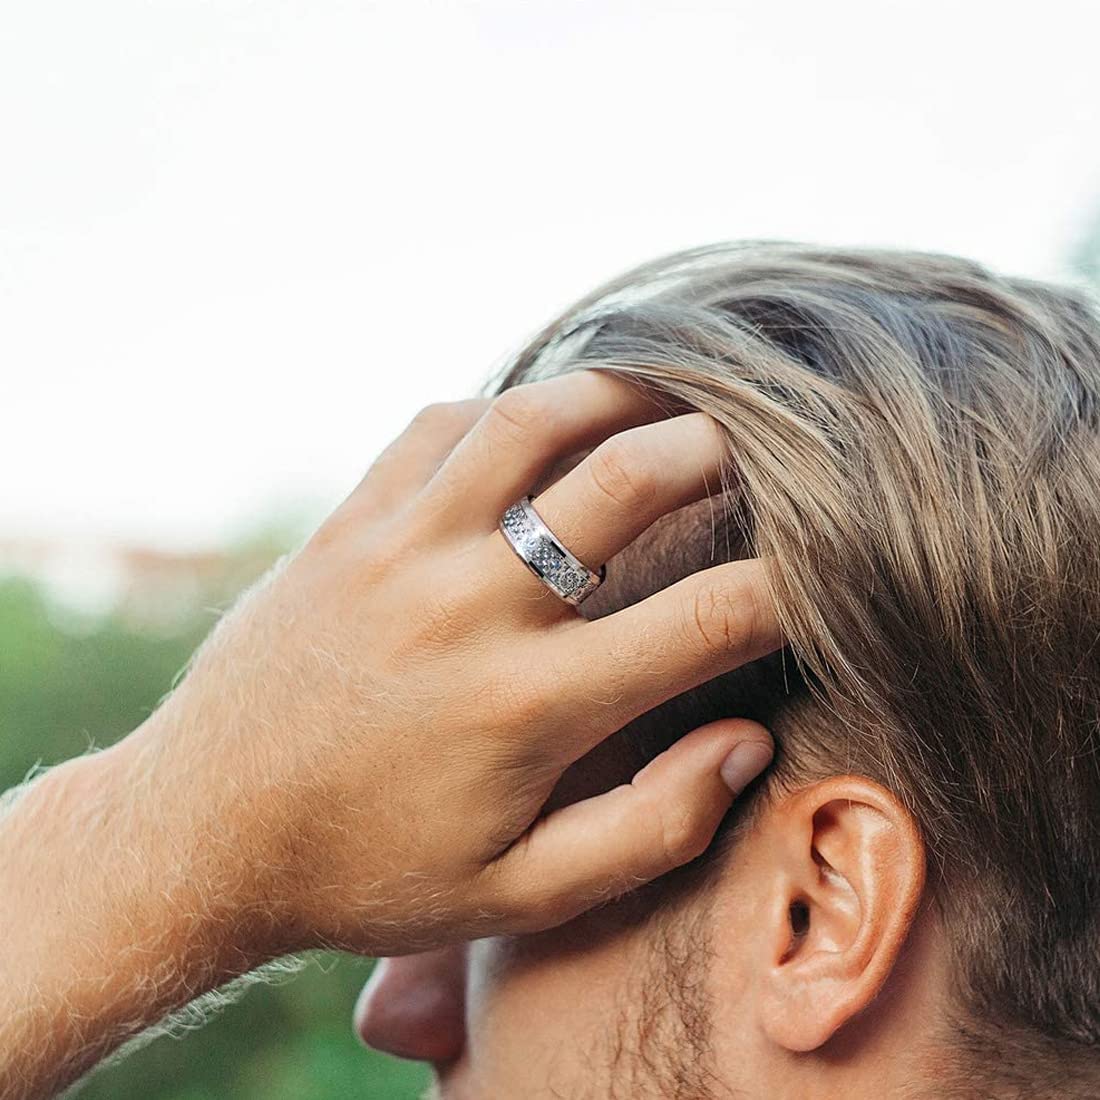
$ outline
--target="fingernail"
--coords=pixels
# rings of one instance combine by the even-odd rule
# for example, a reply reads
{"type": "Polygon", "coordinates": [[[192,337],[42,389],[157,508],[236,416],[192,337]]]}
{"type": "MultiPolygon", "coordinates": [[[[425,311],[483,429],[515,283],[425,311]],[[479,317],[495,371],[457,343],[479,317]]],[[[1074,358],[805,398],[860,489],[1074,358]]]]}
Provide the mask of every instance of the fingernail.
{"type": "Polygon", "coordinates": [[[746,741],[738,744],[731,750],[720,767],[720,776],[735,796],[740,794],[748,784],[766,768],[773,758],[773,750],[768,744],[757,741],[746,741]]]}

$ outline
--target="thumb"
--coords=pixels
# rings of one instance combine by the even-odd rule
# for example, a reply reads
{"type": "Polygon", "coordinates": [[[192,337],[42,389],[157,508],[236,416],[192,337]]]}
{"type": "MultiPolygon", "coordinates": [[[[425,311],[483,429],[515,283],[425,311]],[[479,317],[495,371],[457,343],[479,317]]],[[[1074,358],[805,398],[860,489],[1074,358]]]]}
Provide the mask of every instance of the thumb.
{"type": "Polygon", "coordinates": [[[765,727],[745,719],[723,719],[693,730],[637,773],[632,782],[556,811],[536,822],[525,836],[492,865],[506,885],[507,908],[517,916],[516,932],[549,928],[694,859],[705,850],[734,799],[772,761],[773,741],[765,727]]]}

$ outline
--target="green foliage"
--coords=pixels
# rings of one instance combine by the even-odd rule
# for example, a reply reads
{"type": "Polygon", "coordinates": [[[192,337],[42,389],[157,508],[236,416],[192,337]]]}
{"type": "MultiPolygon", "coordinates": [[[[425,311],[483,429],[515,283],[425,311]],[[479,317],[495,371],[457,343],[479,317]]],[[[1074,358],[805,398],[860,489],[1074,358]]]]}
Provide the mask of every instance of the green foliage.
{"type": "MultiPolygon", "coordinates": [[[[418,1067],[364,1051],[352,1033],[350,1018],[355,996],[369,972],[369,961],[329,955],[314,960],[302,973],[277,985],[258,985],[200,1029],[179,1038],[163,1037],[92,1076],[79,1091],[83,1100],[324,1100],[349,1097],[413,1100],[425,1086],[426,1074],[418,1067]]],[[[56,607],[33,582],[11,578],[0,582],[0,790],[16,783],[37,763],[54,763],[86,750],[90,744],[107,745],[140,723],[156,705],[214,621],[213,612],[192,610],[155,629],[139,626],[119,613],[88,619],[56,607]]],[[[188,601],[195,610],[226,602],[223,590],[188,601]]],[[[248,578],[234,572],[231,588],[248,578]]]]}
{"type": "Polygon", "coordinates": [[[239,1098],[271,1100],[330,1100],[354,1097],[405,1100],[419,1096],[427,1080],[422,1068],[364,1050],[351,1032],[351,1007],[371,967],[366,960],[324,956],[295,978],[277,986],[256,986],[200,1030],[179,1038],[163,1037],[91,1078],[80,1092],[80,1100],[223,1100],[239,1098]]]}
{"type": "Polygon", "coordinates": [[[352,1033],[349,1015],[356,996],[369,971],[369,961],[325,955],[287,983],[273,986],[258,985],[202,1028],[180,1039],[164,1037],[92,1077],[80,1092],[81,1100],[327,1100],[359,1097],[369,1100],[409,1100],[420,1095],[427,1081],[423,1069],[364,1050],[352,1033]]]}
{"type": "Polygon", "coordinates": [[[11,579],[0,585],[0,784],[5,788],[16,782],[37,762],[54,763],[85,751],[90,744],[107,745],[142,722],[167,690],[212,621],[189,618],[161,635],[135,630],[112,617],[86,621],[50,604],[40,589],[27,580],[11,579]]]}

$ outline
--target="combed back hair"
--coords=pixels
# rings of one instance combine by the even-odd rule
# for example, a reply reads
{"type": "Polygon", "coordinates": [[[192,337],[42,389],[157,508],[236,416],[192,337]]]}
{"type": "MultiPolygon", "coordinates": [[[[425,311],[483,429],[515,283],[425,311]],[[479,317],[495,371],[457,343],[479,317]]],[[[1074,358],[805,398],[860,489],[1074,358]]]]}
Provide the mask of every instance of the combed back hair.
{"type": "Polygon", "coordinates": [[[781,750],[772,785],[789,786],[838,772],[863,774],[896,791],[916,817],[929,854],[931,898],[939,910],[953,953],[955,1074],[978,1095],[1100,1096],[1100,361],[1100,318],[1085,292],[995,275],[975,263],[940,255],[747,242],[685,252],[632,271],[581,302],[538,335],[507,368],[502,387],[578,368],[606,368],[640,382],[676,411],[704,410],[727,429],[731,445],[730,483],[715,531],[699,524],[699,537],[718,557],[752,555],[767,558],[777,610],[790,643],[784,659],[760,661],[735,703],[720,691],[706,706],[729,713],[753,712],[771,724],[781,750]]]}

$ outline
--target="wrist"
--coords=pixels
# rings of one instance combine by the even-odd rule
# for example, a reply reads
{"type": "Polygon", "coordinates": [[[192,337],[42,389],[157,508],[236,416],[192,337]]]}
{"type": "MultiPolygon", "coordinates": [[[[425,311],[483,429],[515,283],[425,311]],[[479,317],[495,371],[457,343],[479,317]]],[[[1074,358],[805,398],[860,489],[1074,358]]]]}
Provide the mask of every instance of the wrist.
{"type": "Polygon", "coordinates": [[[240,975],[299,946],[290,930],[293,925],[280,883],[284,874],[275,850],[278,833],[250,791],[252,784],[219,742],[218,731],[205,730],[206,737],[195,737],[170,706],[164,706],[134,733],[95,758],[103,781],[133,834],[143,838],[144,854],[155,870],[148,885],[154,889],[159,882],[166,907],[187,914],[188,927],[176,933],[204,946],[213,986],[240,975]]]}
{"type": "Polygon", "coordinates": [[[252,929],[239,892],[230,888],[229,868],[194,834],[182,800],[168,795],[140,737],[108,750],[61,764],[27,787],[0,819],[0,962],[5,981],[0,996],[0,1094],[30,1095],[58,1089],[126,1039],[202,994],[270,958],[252,929]]]}
{"type": "Polygon", "coordinates": [[[147,948],[151,957],[174,963],[181,994],[198,995],[269,960],[275,950],[274,938],[260,933],[254,916],[261,907],[256,878],[247,865],[247,849],[224,816],[219,815],[217,801],[201,793],[192,774],[173,775],[168,758],[159,753],[144,727],[111,748],[67,762],[42,777],[43,792],[57,828],[51,849],[69,848],[58,864],[68,868],[68,881],[80,884],[87,896],[80,901],[89,917],[94,914],[103,954],[110,958],[147,948]]]}

